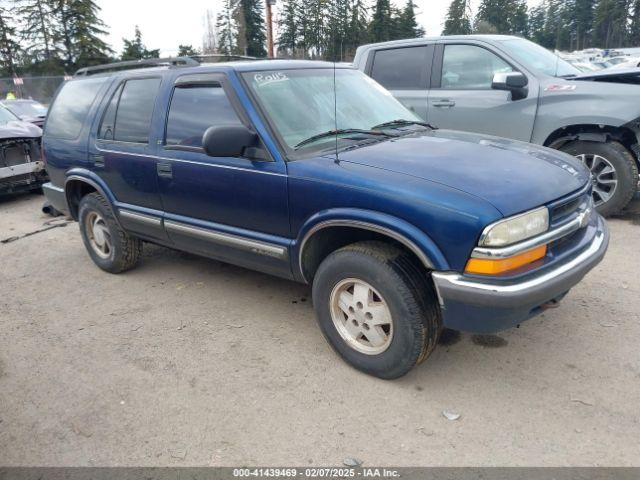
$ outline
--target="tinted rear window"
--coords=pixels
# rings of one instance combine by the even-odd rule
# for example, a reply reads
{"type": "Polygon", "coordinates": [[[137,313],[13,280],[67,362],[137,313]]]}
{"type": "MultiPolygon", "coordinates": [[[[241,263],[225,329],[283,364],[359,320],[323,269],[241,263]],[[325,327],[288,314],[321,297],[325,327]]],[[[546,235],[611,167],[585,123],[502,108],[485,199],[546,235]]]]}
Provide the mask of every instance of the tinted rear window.
{"type": "Polygon", "coordinates": [[[425,89],[427,86],[427,78],[428,46],[421,46],[419,47],[410,47],[376,51],[375,54],[371,72],[371,77],[386,88],[390,90],[425,89]]]}
{"type": "Polygon", "coordinates": [[[161,81],[159,78],[148,78],[150,79],[128,80],[125,84],[119,99],[115,121],[115,131],[114,140],[119,141],[141,143],[147,143],[149,138],[150,126],[156,97],[161,81]]]}
{"type": "Polygon", "coordinates": [[[237,124],[241,123],[224,90],[219,84],[210,86],[193,86],[176,88],[172,98],[167,125],[166,144],[171,145],[180,145],[202,147],[202,135],[210,126],[229,124],[237,124]]]}
{"type": "Polygon", "coordinates": [[[62,89],[57,96],[50,110],[46,126],[46,136],[72,140],[77,138],[87,118],[90,109],[100,88],[108,78],[96,78],[71,81],[63,85],[62,89]]]}

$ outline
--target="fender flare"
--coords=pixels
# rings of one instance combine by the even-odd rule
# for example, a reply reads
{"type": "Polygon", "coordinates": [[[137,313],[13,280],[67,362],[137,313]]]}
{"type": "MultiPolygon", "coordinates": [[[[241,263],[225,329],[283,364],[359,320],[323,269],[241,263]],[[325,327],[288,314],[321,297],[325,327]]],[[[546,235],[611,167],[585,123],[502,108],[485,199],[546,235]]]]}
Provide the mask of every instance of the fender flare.
{"type": "Polygon", "coordinates": [[[577,140],[582,141],[586,141],[600,143],[605,143],[610,139],[611,135],[607,133],[598,133],[585,132],[581,133],[571,134],[558,138],[548,145],[549,148],[558,149],[562,146],[569,142],[577,140]]]}
{"type": "Polygon", "coordinates": [[[323,211],[309,217],[300,229],[296,240],[292,246],[293,250],[292,260],[296,261],[298,265],[292,265],[293,270],[307,283],[302,266],[302,259],[306,243],[316,233],[326,228],[337,227],[349,227],[376,232],[389,237],[397,241],[413,252],[428,270],[449,270],[449,265],[436,243],[423,231],[412,224],[406,221],[388,214],[368,210],[349,208],[338,208],[323,211]]]}
{"type": "MultiPolygon", "coordinates": [[[[92,187],[105,198],[110,205],[115,214],[116,213],[115,202],[115,198],[110,190],[99,176],[93,172],[89,170],[81,168],[75,168],[68,171],[64,187],[66,200],[68,205],[71,205],[69,194],[68,184],[72,181],[78,181],[86,183],[92,187]]],[[[114,215],[114,217],[119,226],[121,227],[119,220],[118,215],[114,215]]],[[[77,217],[77,211],[75,216],[70,206],[69,209],[72,216],[77,217]]]]}

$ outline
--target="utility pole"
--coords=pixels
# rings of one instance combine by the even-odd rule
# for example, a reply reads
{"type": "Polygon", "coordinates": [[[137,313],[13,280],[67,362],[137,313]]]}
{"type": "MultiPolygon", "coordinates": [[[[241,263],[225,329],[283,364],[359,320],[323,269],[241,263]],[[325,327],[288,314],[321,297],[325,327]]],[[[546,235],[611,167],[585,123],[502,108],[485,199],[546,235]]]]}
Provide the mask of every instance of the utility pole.
{"type": "Polygon", "coordinates": [[[274,56],[273,28],[272,23],[272,11],[271,7],[276,4],[276,0],[266,0],[266,12],[267,34],[267,54],[268,58],[273,58],[274,56]]]}

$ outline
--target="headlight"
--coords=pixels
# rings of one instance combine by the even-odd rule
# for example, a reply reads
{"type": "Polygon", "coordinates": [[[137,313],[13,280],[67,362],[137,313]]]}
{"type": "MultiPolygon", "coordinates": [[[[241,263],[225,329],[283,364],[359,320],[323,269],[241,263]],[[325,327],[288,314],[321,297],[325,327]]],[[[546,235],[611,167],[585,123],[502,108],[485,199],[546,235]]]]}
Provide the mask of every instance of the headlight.
{"type": "Polygon", "coordinates": [[[482,234],[479,245],[486,247],[501,247],[513,244],[540,234],[548,230],[549,224],[549,215],[547,207],[542,207],[526,213],[502,220],[487,227],[482,234]]]}

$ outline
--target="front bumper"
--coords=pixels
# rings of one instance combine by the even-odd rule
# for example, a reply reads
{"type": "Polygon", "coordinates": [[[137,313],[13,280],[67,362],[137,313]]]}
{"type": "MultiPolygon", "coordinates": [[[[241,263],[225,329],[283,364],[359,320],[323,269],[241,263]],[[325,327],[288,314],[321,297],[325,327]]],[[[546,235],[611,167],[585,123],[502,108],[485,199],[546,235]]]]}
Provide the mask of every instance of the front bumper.
{"type": "Polygon", "coordinates": [[[452,329],[477,333],[492,333],[512,327],[542,312],[549,303],[559,300],[593,268],[602,260],[608,247],[609,233],[604,219],[597,214],[595,221],[595,233],[587,246],[574,256],[556,265],[552,269],[513,281],[496,279],[486,280],[470,277],[453,272],[433,272],[432,276],[438,295],[442,312],[444,326],[452,329]]]}
{"type": "Polygon", "coordinates": [[[35,189],[40,187],[47,177],[44,169],[44,165],[42,161],[33,161],[4,167],[0,167],[0,194],[8,194],[35,189]]]}

